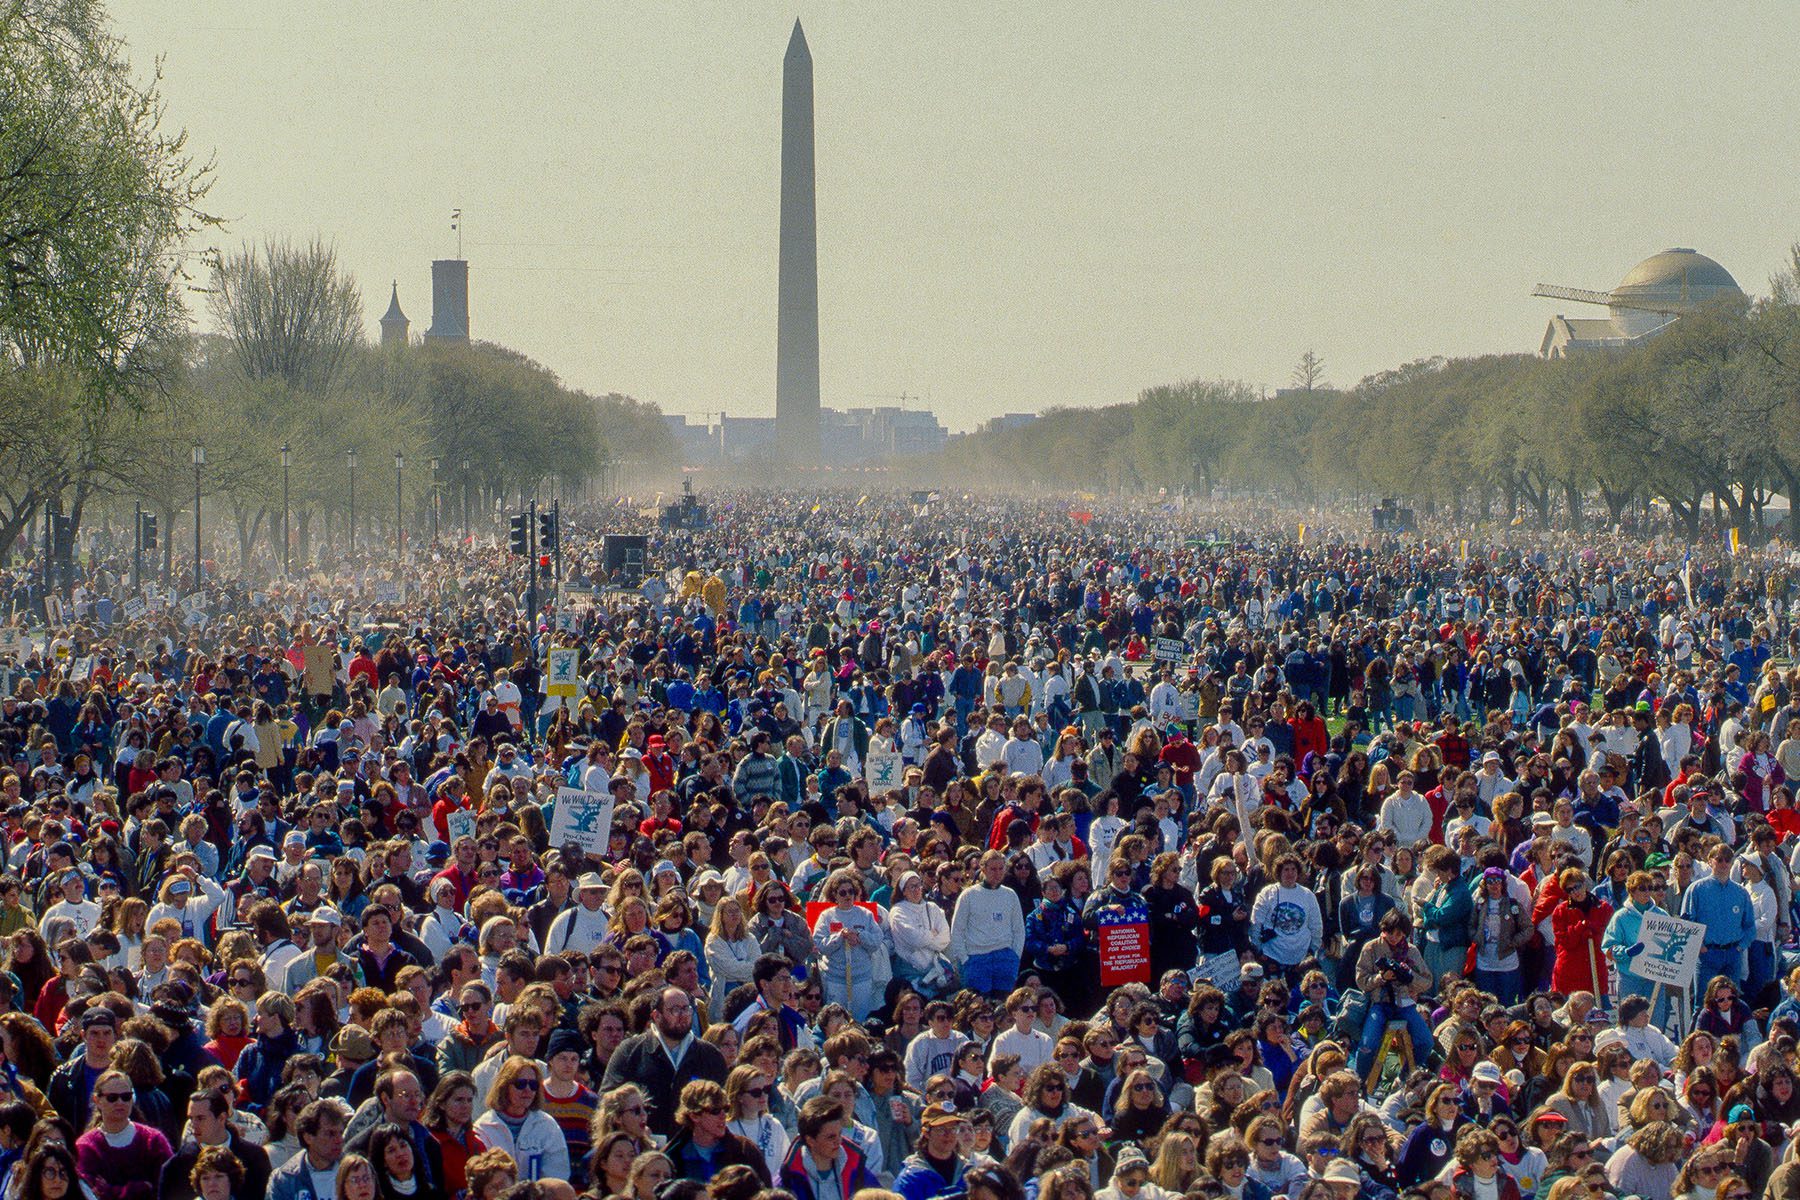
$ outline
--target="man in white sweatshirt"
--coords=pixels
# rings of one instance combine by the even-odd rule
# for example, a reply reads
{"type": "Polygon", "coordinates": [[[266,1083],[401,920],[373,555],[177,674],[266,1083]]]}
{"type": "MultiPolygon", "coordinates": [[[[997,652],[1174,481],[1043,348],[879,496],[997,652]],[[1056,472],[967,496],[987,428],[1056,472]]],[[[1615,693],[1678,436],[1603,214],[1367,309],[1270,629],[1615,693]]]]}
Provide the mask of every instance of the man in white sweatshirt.
{"type": "Polygon", "coordinates": [[[589,954],[605,940],[608,930],[608,915],[602,906],[606,893],[605,883],[597,873],[587,872],[580,876],[576,885],[576,904],[560,912],[549,925],[545,941],[545,952],[553,954],[571,949],[589,954]]]}
{"type": "Polygon", "coordinates": [[[1251,943],[1269,960],[1284,969],[1290,969],[1321,948],[1324,933],[1322,916],[1315,893],[1299,885],[1301,866],[1298,856],[1288,853],[1276,861],[1276,882],[1265,885],[1253,902],[1250,926],[1251,943]]]}
{"type": "Polygon", "coordinates": [[[1025,940],[1024,918],[1017,892],[1001,885],[1006,872],[1006,855],[991,849],[981,859],[981,885],[965,889],[958,898],[951,924],[950,955],[967,987],[990,996],[1010,992],[1016,981],[1025,940]]]}

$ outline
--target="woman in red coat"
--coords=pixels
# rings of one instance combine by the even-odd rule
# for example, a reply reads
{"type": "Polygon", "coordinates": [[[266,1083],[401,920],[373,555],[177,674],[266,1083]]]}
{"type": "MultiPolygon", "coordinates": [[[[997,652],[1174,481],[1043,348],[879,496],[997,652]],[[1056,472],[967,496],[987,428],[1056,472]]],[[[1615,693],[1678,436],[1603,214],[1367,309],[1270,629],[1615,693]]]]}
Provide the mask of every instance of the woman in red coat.
{"type": "Polygon", "coordinates": [[[1565,995],[1582,990],[1605,996],[1607,983],[1601,939],[1613,913],[1611,905],[1593,895],[1591,882],[1581,869],[1569,866],[1557,876],[1565,897],[1552,913],[1555,953],[1551,987],[1565,995]]]}

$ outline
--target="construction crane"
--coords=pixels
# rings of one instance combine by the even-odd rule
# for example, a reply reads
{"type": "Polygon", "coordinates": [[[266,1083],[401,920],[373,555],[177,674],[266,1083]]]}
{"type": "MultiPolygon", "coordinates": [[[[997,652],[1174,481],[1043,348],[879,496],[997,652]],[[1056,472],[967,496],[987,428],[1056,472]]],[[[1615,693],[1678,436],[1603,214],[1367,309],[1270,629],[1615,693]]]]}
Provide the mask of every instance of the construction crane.
{"type": "Polygon", "coordinates": [[[1670,316],[1677,315],[1691,306],[1680,302],[1652,302],[1621,296],[1613,292],[1605,292],[1544,284],[1538,284],[1531,294],[1535,297],[1553,298],[1637,311],[1644,311],[1670,316]]]}
{"type": "Polygon", "coordinates": [[[916,403],[922,398],[915,394],[911,394],[904,392],[897,394],[863,394],[861,398],[878,399],[898,401],[900,407],[904,409],[911,403],[916,403]]]}

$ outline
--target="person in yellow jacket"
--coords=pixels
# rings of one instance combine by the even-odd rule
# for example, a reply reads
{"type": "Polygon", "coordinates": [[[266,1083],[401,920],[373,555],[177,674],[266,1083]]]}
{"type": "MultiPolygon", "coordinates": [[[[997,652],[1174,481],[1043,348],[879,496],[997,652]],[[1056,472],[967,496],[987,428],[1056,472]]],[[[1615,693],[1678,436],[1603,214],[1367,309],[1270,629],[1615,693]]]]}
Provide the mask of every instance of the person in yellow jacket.
{"type": "Polygon", "coordinates": [[[705,580],[703,596],[704,603],[712,616],[716,619],[724,614],[727,597],[727,587],[722,577],[716,572],[705,580]]]}

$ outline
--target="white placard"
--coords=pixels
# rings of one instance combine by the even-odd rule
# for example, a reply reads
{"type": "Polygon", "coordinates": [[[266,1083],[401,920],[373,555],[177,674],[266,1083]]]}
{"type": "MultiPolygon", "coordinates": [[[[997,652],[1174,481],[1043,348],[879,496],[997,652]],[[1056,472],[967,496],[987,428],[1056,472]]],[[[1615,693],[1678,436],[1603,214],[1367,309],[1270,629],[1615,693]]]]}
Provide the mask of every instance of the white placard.
{"type": "Polygon", "coordinates": [[[459,838],[466,836],[472,838],[476,836],[477,822],[477,814],[469,809],[448,812],[445,819],[449,836],[448,843],[453,847],[459,838]]]}
{"type": "Polygon", "coordinates": [[[572,840],[587,853],[598,856],[606,852],[610,836],[615,801],[610,793],[591,792],[580,789],[564,787],[558,789],[550,838],[550,846],[559,848],[572,840]]]}
{"type": "Polygon", "coordinates": [[[544,695],[572,698],[579,693],[579,669],[580,649],[573,647],[549,649],[547,657],[547,670],[543,677],[542,691],[544,695]]]}
{"type": "Polygon", "coordinates": [[[1674,987],[1685,988],[1693,984],[1704,944],[1705,925],[1658,913],[1644,913],[1638,935],[1643,950],[1629,958],[1630,972],[1640,978],[1674,987]]]}
{"type": "Polygon", "coordinates": [[[871,752],[865,759],[865,780],[871,794],[897,789],[902,786],[903,759],[898,752],[871,752]]]}

